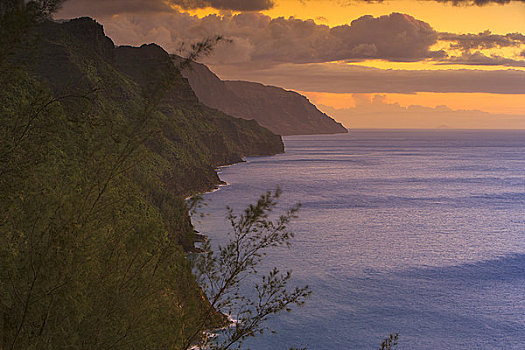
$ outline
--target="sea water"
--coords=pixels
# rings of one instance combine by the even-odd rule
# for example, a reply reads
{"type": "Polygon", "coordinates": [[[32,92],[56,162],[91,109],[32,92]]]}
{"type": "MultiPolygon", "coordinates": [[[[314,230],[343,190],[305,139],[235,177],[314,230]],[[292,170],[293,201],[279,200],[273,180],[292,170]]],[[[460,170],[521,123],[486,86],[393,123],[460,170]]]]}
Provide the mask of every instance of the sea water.
{"type": "MultiPolygon", "coordinates": [[[[224,218],[226,205],[240,211],[264,192],[279,187],[283,190],[281,205],[285,208],[299,202],[303,205],[299,217],[291,226],[296,235],[290,249],[273,249],[262,266],[263,270],[273,266],[293,271],[293,285],[309,285],[313,294],[304,306],[270,319],[268,325],[276,334],[266,333],[247,342],[245,347],[256,350],[271,349],[288,349],[292,346],[313,349],[377,349],[388,334],[400,332],[398,349],[525,349],[525,131],[399,131],[357,130],[348,134],[285,137],[286,152],[277,156],[248,158],[247,162],[220,169],[220,177],[229,184],[219,191],[205,195],[208,205],[204,211],[209,214],[196,227],[216,244],[224,244],[229,227],[224,218]]],[[[249,279],[245,287],[248,294],[253,281],[249,279]]]]}

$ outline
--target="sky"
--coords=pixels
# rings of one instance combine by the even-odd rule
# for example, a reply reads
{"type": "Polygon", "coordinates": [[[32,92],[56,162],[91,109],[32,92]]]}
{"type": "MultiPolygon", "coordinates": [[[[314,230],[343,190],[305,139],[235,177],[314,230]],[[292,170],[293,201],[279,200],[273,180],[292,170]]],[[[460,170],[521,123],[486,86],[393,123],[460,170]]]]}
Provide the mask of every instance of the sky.
{"type": "Polygon", "coordinates": [[[107,34],[119,45],[138,45],[155,42],[171,53],[184,55],[194,43],[219,34],[229,39],[219,43],[211,55],[201,60],[223,79],[254,81],[296,91],[306,96],[323,111],[350,128],[454,128],[525,129],[525,0],[211,0],[68,0],[56,18],[91,16],[103,25],[107,34]]]}

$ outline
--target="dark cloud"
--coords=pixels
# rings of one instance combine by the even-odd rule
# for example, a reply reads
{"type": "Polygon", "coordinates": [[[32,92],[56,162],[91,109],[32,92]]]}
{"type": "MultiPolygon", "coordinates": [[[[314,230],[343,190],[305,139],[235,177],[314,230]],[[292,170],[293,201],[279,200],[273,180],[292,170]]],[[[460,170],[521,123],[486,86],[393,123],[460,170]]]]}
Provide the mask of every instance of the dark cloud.
{"type": "Polygon", "coordinates": [[[457,64],[466,65],[489,66],[495,66],[518,67],[525,67],[525,60],[517,60],[511,59],[497,55],[488,56],[478,51],[472,53],[464,53],[460,56],[454,56],[445,58],[447,59],[442,59],[439,64],[457,64]]]}
{"type": "Polygon", "coordinates": [[[299,91],[307,91],[341,93],[388,93],[445,92],[465,93],[472,92],[506,94],[525,94],[525,71],[515,70],[497,70],[493,71],[471,70],[385,70],[345,64],[316,64],[302,65],[286,64],[264,69],[235,69],[230,66],[212,66],[212,70],[224,79],[237,80],[250,80],[278,86],[299,91]]]}
{"type": "Polygon", "coordinates": [[[98,16],[104,16],[120,14],[141,14],[156,12],[156,13],[163,12],[177,13],[178,12],[168,5],[170,4],[178,6],[183,9],[212,8],[221,10],[242,11],[258,11],[270,9],[274,6],[273,0],[171,0],[167,1],[161,0],[70,0],[65,2],[63,8],[59,13],[59,17],[98,16]]]}
{"type": "MultiPolygon", "coordinates": [[[[107,33],[116,43],[136,45],[155,42],[171,53],[177,53],[182,44],[188,44],[219,34],[231,39],[231,43],[218,46],[213,55],[206,63],[238,66],[243,65],[265,67],[286,63],[321,63],[338,61],[355,62],[371,59],[405,62],[432,60],[441,64],[493,65],[523,67],[525,61],[486,53],[479,50],[513,47],[520,49],[525,43],[525,34],[511,33],[504,35],[494,34],[488,31],[476,34],[438,33],[427,23],[405,14],[397,13],[376,17],[367,15],[354,20],[349,24],[332,27],[307,20],[290,17],[271,18],[258,12],[243,12],[239,14],[209,15],[202,18],[175,10],[160,0],[70,0],[59,14],[59,18],[86,15],[95,16],[105,27],[107,33]],[[434,51],[433,46],[439,42],[449,43],[449,50],[456,56],[451,56],[444,50],[434,51]]],[[[240,0],[228,0],[230,4],[241,4],[240,0]]],[[[212,0],[197,0],[203,3],[212,0]]]]}
{"type": "Polygon", "coordinates": [[[493,4],[503,5],[511,3],[521,3],[525,2],[525,0],[433,0],[442,3],[451,3],[452,5],[459,6],[483,6],[493,4]]]}
{"type": "Polygon", "coordinates": [[[222,33],[231,38],[234,42],[249,43],[251,60],[260,63],[307,63],[346,60],[383,59],[397,61],[414,61],[442,55],[441,53],[431,51],[430,47],[437,42],[438,33],[428,24],[405,14],[395,13],[379,17],[363,16],[353,21],[348,25],[332,27],[318,24],[311,20],[303,20],[295,18],[279,18],[271,19],[260,14],[242,14],[231,17],[215,18],[213,28],[222,28],[222,33]]]}
{"type": "Polygon", "coordinates": [[[525,115],[501,114],[494,114],[476,110],[454,110],[444,105],[435,107],[428,107],[417,105],[413,105],[406,107],[402,106],[397,103],[388,103],[384,95],[376,95],[372,96],[357,94],[352,95],[356,107],[338,109],[322,105],[317,106],[323,111],[350,128],[373,128],[377,127],[402,129],[409,128],[463,128],[496,129],[525,129],[525,115]]]}
{"type": "Polygon", "coordinates": [[[165,12],[163,13],[173,12],[173,9],[163,1],[159,0],[71,0],[65,2],[62,8],[57,15],[58,18],[70,18],[82,16],[90,16],[94,17],[103,16],[109,16],[117,14],[143,14],[165,12]]]}
{"type": "Polygon", "coordinates": [[[169,0],[171,4],[177,5],[184,9],[189,9],[206,8],[208,7],[222,10],[243,11],[259,11],[266,10],[270,9],[274,7],[274,0],[169,0]]]}
{"type": "Polygon", "coordinates": [[[439,40],[452,42],[451,48],[467,51],[475,49],[487,49],[507,47],[518,47],[525,44],[525,35],[518,33],[509,33],[505,35],[493,34],[489,30],[476,34],[466,34],[444,33],[439,33],[439,40]]]}
{"type": "Polygon", "coordinates": [[[431,52],[430,47],[437,42],[438,34],[428,23],[418,20],[411,16],[399,13],[394,13],[385,16],[375,17],[368,15],[352,21],[350,25],[344,25],[335,27],[330,30],[330,34],[339,39],[341,44],[339,59],[348,59],[379,58],[397,61],[411,61],[441,55],[441,53],[431,52]]]}
{"type": "Polygon", "coordinates": [[[396,61],[414,61],[445,56],[442,51],[435,52],[429,48],[437,42],[438,34],[429,24],[404,14],[396,13],[378,17],[364,16],[353,21],[348,25],[332,27],[316,23],[312,20],[305,20],[294,18],[272,18],[256,12],[247,12],[234,15],[210,15],[200,18],[182,12],[175,11],[167,13],[146,14],[139,16],[122,14],[116,17],[97,18],[105,26],[107,33],[119,44],[140,44],[155,41],[169,51],[175,53],[182,42],[189,43],[211,36],[220,34],[232,40],[232,44],[217,49],[213,56],[214,62],[236,64],[243,62],[259,65],[271,65],[281,63],[316,63],[343,60],[356,61],[368,59],[382,59],[396,61]]]}

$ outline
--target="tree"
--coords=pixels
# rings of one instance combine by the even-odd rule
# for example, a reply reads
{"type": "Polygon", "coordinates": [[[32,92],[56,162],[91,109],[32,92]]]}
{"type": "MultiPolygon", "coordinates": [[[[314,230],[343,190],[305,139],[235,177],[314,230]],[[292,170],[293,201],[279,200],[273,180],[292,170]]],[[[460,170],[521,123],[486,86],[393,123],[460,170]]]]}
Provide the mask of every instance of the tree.
{"type": "Polygon", "coordinates": [[[192,44],[189,50],[187,50],[184,41],[178,50],[182,57],[175,55],[170,55],[170,56],[179,70],[182,71],[188,68],[190,69],[192,68],[191,64],[196,60],[201,57],[210,55],[218,44],[222,42],[232,43],[232,39],[228,39],[221,35],[216,35],[204,39],[192,44]]]}
{"type": "MultiPolygon", "coordinates": [[[[274,220],[269,219],[281,192],[268,193],[237,218],[230,210],[229,217],[233,229],[232,241],[214,253],[210,251],[196,258],[195,271],[202,288],[197,285],[183,247],[184,236],[190,227],[183,197],[168,191],[161,175],[179,164],[155,151],[154,140],[174,148],[162,134],[164,126],[173,135],[180,120],[171,120],[159,110],[175,108],[163,102],[178,73],[171,63],[160,65],[152,64],[156,70],[150,76],[160,78],[141,85],[89,51],[64,34],[65,42],[53,41],[53,48],[64,48],[70,60],[62,63],[71,65],[88,83],[73,91],[57,91],[34,72],[33,67],[18,60],[26,55],[37,61],[38,57],[30,54],[29,31],[47,19],[62,1],[41,0],[1,7],[0,65],[0,162],[0,349],[186,349],[196,341],[204,342],[203,331],[226,323],[222,312],[236,315],[239,321],[225,331],[227,337],[210,341],[215,349],[239,348],[242,341],[265,330],[264,321],[272,315],[303,303],[310,292],[308,287],[289,289],[290,273],[273,270],[261,277],[254,299],[242,295],[239,282],[248,274],[257,274],[256,268],[268,248],[290,244],[291,234],[287,224],[296,216],[296,207],[274,220]]],[[[197,52],[206,53],[217,38],[193,47],[197,52]]],[[[190,126],[211,127],[211,117],[190,126]]]]}
{"type": "Polygon", "coordinates": [[[49,19],[60,7],[65,0],[34,0],[27,2],[24,0],[3,0],[0,3],[0,64],[12,53],[14,48],[22,42],[26,37],[27,32],[37,24],[49,19]]]}
{"type": "Polygon", "coordinates": [[[229,208],[227,217],[232,227],[229,242],[213,251],[208,240],[203,245],[204,253],[197,255],[194,260],[195,274],[209,301],[208,306],[200,313],[200,327],[186,337],[184,350],[199,340],[210,348],[224,350],[232,348],[239,349],[245,339],[263,333],[266,329],[264,322],[269,317],[284,311],[290,311],[292,306],[303,304],[311,292],[308,286],[289,288],[291,272],[280,273],[276,267],[265,275],[259,276],[258,265],[271,247],[289,246],[293,233],[288,228],[290,222],[295,216],[300,206],[293,207],[273,220],[271,216],[281,192],[279,189],[273,192],[268,192],[261,196],[255,205],[250,205],[239,217],[229,208]],[[203,332],[217,311],[234,316],[237,320],[222,332],[221,337],[211,338],[202,337],[203,332]],[[246,290],[241,290],[240,283],[250,275],[259,277],[259,281],[254,285],[254,297],[247,296],[246,290]]]}
{"type": "MultiPolygon", "coordinates": [[[[32,28],[42,24],[59,2],[37,1],[24,6],[2,7],[2,48],[0,79],[0,266],[0,349],[142,349],[146,348],[186,349],[189,333],[199,339],[203,329],[223,324],[223,317],[212,309],[196,283],[180,239],[190,227],[183,197],[169,191],[160,176],[179,164],[156,153],[151,142],[159,139],[172,147],[162,136],[162,128],[166,127],[172,135],[182,120],[168,120],[159,109],[174,107],[166,103],[165,95],[172,88],[178,73],[168,57],[165,63],[150,62],[156,70],[142,86],[122,75],[106,62],[86,53],[85,49],[66,35],[64,41],[53,41],[53,47],[66,49],[71,60],[62,63],[72,65],[87,83],[74,90],[57,91],[36,74],[33,65],[39,59],[37,47],[31,48],[32,28]],[[122,103],[122,96],[114,91],[122,92],[130,99],[122,103]]],[[[212,118],[208,118],[196,125],[210,128],[212,118]]],[[[203,53],[209,52],[207,44],[195,47],[203,53]]]]}

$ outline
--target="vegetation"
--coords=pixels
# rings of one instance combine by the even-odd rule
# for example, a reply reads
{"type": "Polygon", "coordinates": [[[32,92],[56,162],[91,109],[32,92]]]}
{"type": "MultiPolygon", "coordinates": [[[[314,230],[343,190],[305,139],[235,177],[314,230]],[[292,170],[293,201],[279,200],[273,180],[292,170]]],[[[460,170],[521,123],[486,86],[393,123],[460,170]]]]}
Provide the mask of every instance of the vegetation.
{"type": "Polygon", "coordinates": [[[46,6],[35,13],[38,4],[51,5],[44,1],[23,7],[2,7],[2,34],[12,33],[3,37],[0,72],[0,213],[0,349],[186,349],[190,339],[176,330],[201,338],[201,329],[223,324],[223,316],[212,310],[203,325],[202,310],[209,310],[209,304],[197,284],[186,255],[193,247],[193,230],[183,196],[209,188],[219,182],[213,168],[220,164],[238,161],[245,155],[270,154],[282,151],[281,139],[252,122],[238,120],[201,106],[164,51],[156,46],[116,49],[93,20],[81,19],[62,24],[46,21],[46,6]]]}
{"type": "Polygon", "coordinates": [[[398,344],[399,333],[394,333],[396,334],[390,334],[389,337],[385,338],[380,347],[379,350],[391,350],[395,348],[398,344]]]}
{"type": "Polygon", "coordinates": [[[206,321],[214,310],[218,310],[236,318],[236,322],[230,327],[221,332],[222,337],[203,339],[210,348],[223,350],[233,348],[239,349],[245,339],[263,333],[266,329],[263,322],[271,315],[290,310],[293,305],[302,305],[311,292],[307,286],[290,290],[288,285],[292,272],[281,273],[275,268],[259,278],[259,282],[254,285],[254,297],[248,297],[246,291],[240,289],[240,282],[250,275],[258,275],[258,265],[269,248],[290,244],[293,233],[288,230],[289,221],[295,217],[298,206],[291,208],[287,212],[272,220],[271,215],[281,191],[279,190],[261,196],[255,205],[250,205],[241,216],[236,216],[230,208],[228,218],[232,228],[229,242],[224,246],[220,246],[214,251],[207,240],[203,245],[204,253],[199,255],[195,259],[196,274],[199,282],[209,299],[209,305],[201,315],[201,328],[205,327],[206,321]]]}

